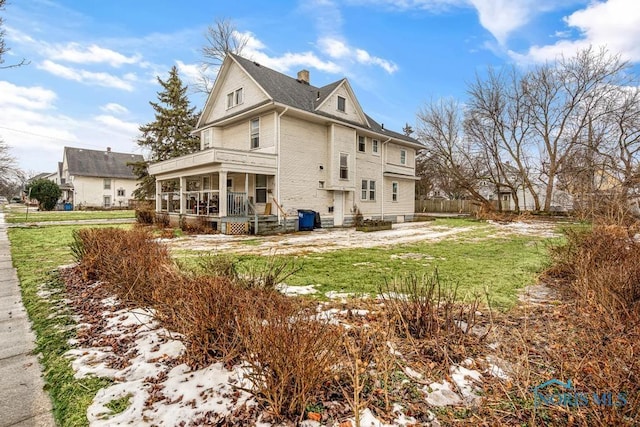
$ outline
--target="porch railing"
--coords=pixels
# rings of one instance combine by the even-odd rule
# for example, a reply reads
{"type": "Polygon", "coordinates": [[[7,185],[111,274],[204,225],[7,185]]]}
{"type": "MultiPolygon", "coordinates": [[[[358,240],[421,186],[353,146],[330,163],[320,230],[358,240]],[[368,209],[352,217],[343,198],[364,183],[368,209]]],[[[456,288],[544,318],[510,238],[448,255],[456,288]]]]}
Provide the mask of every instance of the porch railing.
{"type": "Polygon", "coordinates": [[[248,202],[247,197],[245,192],[227,192],[227,216],[233,216],[244,217],[248,216],[248,202]]]}
{"type": "Polygon", "coordinates": [[[205,190],[203,191],[193,191],[182,193],[186,199],[186,213],[200,215],[217,215],[219,211],[219,190],[205,190]]]}

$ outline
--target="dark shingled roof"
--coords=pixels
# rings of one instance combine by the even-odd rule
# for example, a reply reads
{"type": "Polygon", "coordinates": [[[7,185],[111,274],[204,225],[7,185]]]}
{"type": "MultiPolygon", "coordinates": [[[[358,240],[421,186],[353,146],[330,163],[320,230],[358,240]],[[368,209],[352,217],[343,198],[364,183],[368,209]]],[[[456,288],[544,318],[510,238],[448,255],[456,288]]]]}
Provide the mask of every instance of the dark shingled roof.
{"type": "Polygon", "coordinates": [[[120,153],[109,151],[92,150],[68,147],[65,147],[64,151],[67,161],[69,175],[111,178],[136,179],[131,167],[127,165],[127,163],[144,161],[143,156],[138,154],[120,153]]]}
{"type": "MultiPolygon", "coordinates": [[[[340,80],[319,88],[263,66],[258,63],[234,54],[229,53],[240,65],[268,94],[275,102],[334,119],[343,122],[347,122],[359,127],[368,127],[363,124],[345,121],[343,118],[315,110],[345,79],[340,80]]],[[[365,114],[369,123],[368,128],[374,132],[384,134],[394,138],[413,143],[420,143],[415,139],[405,135],[385,129],[373,119],[365,114]]]]}

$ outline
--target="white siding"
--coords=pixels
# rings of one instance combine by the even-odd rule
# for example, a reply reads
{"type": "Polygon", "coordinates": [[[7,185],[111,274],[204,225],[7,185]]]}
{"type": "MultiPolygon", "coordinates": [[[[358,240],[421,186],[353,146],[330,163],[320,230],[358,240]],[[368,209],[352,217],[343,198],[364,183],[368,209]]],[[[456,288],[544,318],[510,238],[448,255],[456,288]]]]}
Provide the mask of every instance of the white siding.
{"type": "Polygon", "coordinates": [[[250,121],[256,118],[260,118],[260,127],[259,132],[260,140],[260,144],[259,148],[251,151],[270,153],[275,153],[275,122],[274,117],[275,113],[270,113],[259,116],[251,117],[244,121],[227,126],[223,128],[215,128],[214,135],[214,147],[246,151],[250,150],[250,121]]]}
{"type": "Polygon", "coordinates": [[[238,112],[268,99],[265,94],[243,70],[234,62],[229,62],[230,67],[224,79],[216,90],[218,90],[217,98],[213,99],[213,107],[207,117],[202,123],[207,123],[238,112]],[[227,94],[240,88],[243,88],[243,103],[227,110],[227,94]]]}
{"type": "Polygon", "coordinates": [[[104,179],[93,177],[75,176],[73,180],[74,192],[74,207],[77,208],[80,206],[103,207],[104,196],[111,196],[111,205],[114,207],[127,206],[129,199],[133,198],[132,193],[136,188],[137,181],[134,179],[111,178],[111,189],[104,189],[104,179]],[[124,197],[117,196],[118,189],[124,189],[125,193],[124,197]]]}
{"type": "Polygon", "coordinates": [[[288,214],[295,215],[298,209],[310,209],[318,212],[322,215],[328,215],[328,209],[333,203],[333,196],[331,191],[319,188],[319,181],[324,181],[326,187],[328,179],[327,161],[328,157],[328,130],[326,126],[318,124],[314,124],[295,118],[283,116],[281,120],[280,163],[281,167],[280,180],[280,203],[288,214]]]}
{"type": "Polygon", "coordinates": [[[362,124],[364,124],[357,107],[357,103],[343,84],[334,91],[329,98],[324,101],[319,111],[327,113],[340,118],[346,120],[362,124]],[[346,102],[345,108],[345,112],[339,111],[338,108],[338,96],[345,98],[346,102]]]}

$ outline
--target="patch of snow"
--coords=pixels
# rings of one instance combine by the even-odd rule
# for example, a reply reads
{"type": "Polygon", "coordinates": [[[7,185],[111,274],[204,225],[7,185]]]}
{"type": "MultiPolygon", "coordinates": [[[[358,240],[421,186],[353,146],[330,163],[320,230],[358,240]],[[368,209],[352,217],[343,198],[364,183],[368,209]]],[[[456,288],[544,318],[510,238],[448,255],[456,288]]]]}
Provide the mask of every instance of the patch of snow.
{"type": "Polygon", "coordinates": [[[411,367],[407,366],[403,368],[405,373],[408,377],[416,379],[421,380],[425,377],[424,376],[423,374],[412,369],[411,367]]]}
{"type": "Polygon", "coordinates": [[[489,362],[489,366],[486,372],[489,374],[502,380],[507,380],[510,378],[506,371],[510,369],[509,363],[502,359],[494,356],[487,356],[487,362],[489,362]]]}
{"type": "Polygon", "coordinates": [[[299,286],[290,286],[283,283],[276,286],[277,290],[286,295],[308,295],[316,293],[315,285],[299,286]]]}
{"type": "Polygon", "coordinates": [[[445,380],[444,379],[442,383],[434,382],[423,388],[423,390],[426,395],[426,402],[431,405],[440,407],[458,405],[462,403],[462,400],[459,395],[452,390],[452,384],[445,380]]]}
{"type": "Polygon", "coordinates": [[[347,299],[352,297],[356,295],[354,293],[350,293],[333,291],[329,291],[325,293],[325,296],[330,299],[337,299],[344,300],[346,303],[346,299],[347,299]]]}
{"type": "Polygon", "coordinates": [[[451,378],[458,388],[466,403],[473,404],[477,403],[481,398],[478,394],[478,389],[474,383],[475,382],[481,382],[482,374],[475,370],[471,370],[461,366],[451,366],[450,370],[451,378]]]}

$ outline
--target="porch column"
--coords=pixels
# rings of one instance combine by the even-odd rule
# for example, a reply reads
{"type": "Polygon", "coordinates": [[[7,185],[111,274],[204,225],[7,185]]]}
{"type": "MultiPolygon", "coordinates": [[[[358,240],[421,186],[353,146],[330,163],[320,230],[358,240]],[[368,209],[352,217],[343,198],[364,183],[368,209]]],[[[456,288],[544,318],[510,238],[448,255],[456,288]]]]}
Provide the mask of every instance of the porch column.
{"type": "Polygon", "coordinates": [[[180,202],[180,214],[185,214],[186,212],[186,198],[183,193],[186,189],[186,177],[180,177],[180,188],[179,192],[180,202]]]}
{"type": "Polygon", "coordinates": [[[227,217],[227,171],[220,171],[219,174],[219,217],[227,217]]]}
{"type": "Polygon", "coordinates": [[[161,212],[162,206],[162,201],[161,190],[162,186],[160,180],[156,179],[155,183],[156,193],[155,202],[156,206],[155,208],[156,212],[161,212]]]}
{"type": "Polygon", "coordinates": [[[249,192],[249,174],[247,173],[245,173],[245,187],[244,185],[245,196],[247,199],[248,200],[249,195],[248,190],[249,192]]]}

